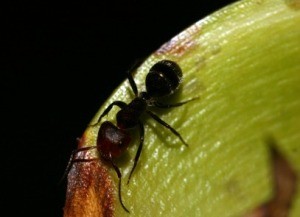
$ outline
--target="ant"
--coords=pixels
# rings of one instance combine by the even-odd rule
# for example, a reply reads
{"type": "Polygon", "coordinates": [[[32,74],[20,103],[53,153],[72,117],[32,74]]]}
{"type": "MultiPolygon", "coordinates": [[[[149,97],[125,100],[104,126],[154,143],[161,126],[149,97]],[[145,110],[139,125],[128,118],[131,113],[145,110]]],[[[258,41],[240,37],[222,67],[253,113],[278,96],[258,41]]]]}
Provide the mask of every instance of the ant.
{"type": "Polygon", "coordinates": [[[129,211],[123,203],[121,195],[121,183],[122,175],[114,160],[120,157],[126,150],[130,144],[131,138],[129,130],[133,128],[138,127],[140,135],[140,141],[134,160],[133,166],[130,172],[127,184],[128,184],[137,165],[144,143],[144,125],[140,118],[143,113],[147,113],[152,118],[160,124],[170,130],[174,135],[178,137],[185,146],[188,147],[188,145],[182,137],[179,132],[157,116],[156,114],[149,110],[150,107],[154,107],[166,109],[180,106],[198,98],[198,97],[185,101],[173,104],[165,104],[158,101],[159,98],[173,94],[177,90],[182,79],[182,71],[178,64],[170,60],[161,60],[153,65],[150,69],[146,77],[146,91],[141,92],[139,93],[135,82],[131,73],[133,70],[127,71],[127,76],[132,90],[136,97],[128,104],[122,101],[114,101],[106,108],[99,118],[96,124],[90,125],[91,126],[95,126],[99,124],[102,118],[108,114],[114,106],[121,108],[116,115],[117,126],[108,121],[103,122],[100,127],[98,133],[96,146],[79,148],[79,149],[73,151],[66,172],[67,173],[72,163],[79,162],[87,162],[99,159],[74,159],[74,155],[79,152],[91,150],[96,148],[101,158],[112,166],[117,174],[119,181],[119,188],[118,193],[120,203],[125,211],[129,213],[129,211]]]}

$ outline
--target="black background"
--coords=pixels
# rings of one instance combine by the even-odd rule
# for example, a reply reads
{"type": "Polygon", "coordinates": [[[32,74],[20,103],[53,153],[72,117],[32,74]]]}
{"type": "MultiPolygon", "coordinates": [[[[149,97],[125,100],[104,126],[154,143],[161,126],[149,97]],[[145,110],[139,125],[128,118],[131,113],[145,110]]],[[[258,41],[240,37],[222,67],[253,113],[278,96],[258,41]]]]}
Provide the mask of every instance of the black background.
{"type": "Polygon", "coordinates": [[[99,1],[98,3],[76,2],[68,3],[57,3],[46,1],[11,3],[4,7],[4,24],[2,30],[1,65],[1,114],[2,118],[1,149],[1,178],[2,182],[1,199],[1,212],[9,211],[7,216],[62,216],[62,210],[64,203],[66,184],[58,185],[58,181],[63,173],[71,151],[76,147],[76,137],[79,137],[100,106],[120,82],[125,79],[124,73],[136,59],[148,56],[159,47],[181,31],[210,13],[232,2],[228,0],[210,2],[206,1],[187,0],[181,1],[141,1],[135,0],[113,1],[99,1]]]}

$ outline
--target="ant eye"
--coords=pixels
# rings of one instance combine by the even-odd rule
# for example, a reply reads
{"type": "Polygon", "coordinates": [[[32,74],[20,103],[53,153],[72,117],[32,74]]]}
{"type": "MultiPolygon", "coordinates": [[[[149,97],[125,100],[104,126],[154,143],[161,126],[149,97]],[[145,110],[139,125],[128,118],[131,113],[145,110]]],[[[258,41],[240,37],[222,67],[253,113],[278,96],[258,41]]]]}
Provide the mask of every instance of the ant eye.
{"type": "Polygon", "coordinates": [[[163,60],[156,63],[156,64],[152,66],[146,78],[146,88],[149,95],[149,96],[154,97],[160,97],[172,94],[178,87],[180,83],[182,76],[182,71],[178,64],[172,61],[168,60],[163,60]]]}

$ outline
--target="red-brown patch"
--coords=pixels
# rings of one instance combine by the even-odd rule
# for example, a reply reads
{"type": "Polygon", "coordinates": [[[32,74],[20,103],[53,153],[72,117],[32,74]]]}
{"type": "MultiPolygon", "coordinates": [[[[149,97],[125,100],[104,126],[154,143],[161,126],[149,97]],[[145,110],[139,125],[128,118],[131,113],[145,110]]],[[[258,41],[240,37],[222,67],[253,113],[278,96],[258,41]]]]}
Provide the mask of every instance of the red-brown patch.
{"type": "Polygon", "coordinates": [[[78,146],[77,144],[78,147],[76,148],[81,148],[85,146],[86,142],[86,133],[84,133],[81,138],[77,138],[78,146]]]}
{"type": "Polygon", "coordinates": [[[189,51],[195,46],[195,42],[193,39],[195,34],[199,32],[200,28],[198,24],[196,24],[191,27],[187,29],[183,32],[175,37],[165,44],[155,52],[155,55],[173,55],[177,57],[180,57],[189,51]]]}
{"type": "MultiPolygon", "coordinates": [[[[275,148],[274,144],[271,144],[271,153],[273,170],[274,190],[274,194],[273,198],[253,211],[243,217],[288,217],[289,213],[294,196],[296,192],[296,187],[297,179],[296,174],[288,162],[275,148]]],[[[273,143],[275,142],[271,141],[273,143]]]]}
{"type": "Polygon", "coordinates": [[[300,8],[300,0],[285,0],[285,2],[291,9],[295,10],[299,10],[300,8]]]}

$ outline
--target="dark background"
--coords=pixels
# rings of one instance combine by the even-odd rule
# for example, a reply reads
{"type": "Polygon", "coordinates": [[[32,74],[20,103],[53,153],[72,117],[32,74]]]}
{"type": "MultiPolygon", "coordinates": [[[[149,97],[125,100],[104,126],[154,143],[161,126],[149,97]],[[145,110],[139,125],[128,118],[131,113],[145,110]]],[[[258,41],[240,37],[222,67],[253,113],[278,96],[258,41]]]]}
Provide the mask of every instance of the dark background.
{"type": "Polygon", "coordinates": [[[1,138],[1,178],[2,182],[1,199],[1,213],[8,211],[7,216],[62,216],[62,210],[64,203],[66,184],[58,185],[59,180],[63,173],[71,152],[76,146],[76,137],[80,136],[100,106],[120,82],[125,79],[124,73],[136,59],[148,56],[159,47],[181,31],[210,13],[232,2],[228,0],[210,2],[206,1],[187,0],[181,1],[140,1],[136,0],[110,1],[99,1],[98,3],[76,2],[66,4],[43,1],[16,3],[11,3],[1,9],[5,10],[2,29],[1,63],[1,101],[2,128],[1,138]]]}

